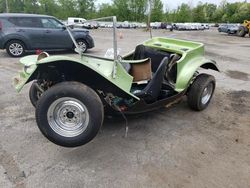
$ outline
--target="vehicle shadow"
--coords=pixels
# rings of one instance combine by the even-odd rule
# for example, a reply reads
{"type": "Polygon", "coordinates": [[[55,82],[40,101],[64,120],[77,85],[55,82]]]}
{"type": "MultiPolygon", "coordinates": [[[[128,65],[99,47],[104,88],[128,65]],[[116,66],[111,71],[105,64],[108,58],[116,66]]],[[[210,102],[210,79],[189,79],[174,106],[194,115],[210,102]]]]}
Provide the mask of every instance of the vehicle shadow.
{"type": "Polygon", "coordinates": [[[157,118],[160,116],[165,116],[170,113],[170,114],[175,113],[175,114],[182,110],[186,111],[190,111],[190,110],[186,102],[185,96],[181,101],[176,104],[172,104],[174,105],[170,107],[162,107],[156,110],[151,111],[143,113],[131,115],[125,115],[125,119],[121,114],[118,114],[114,116],[105,116],[104,122],[103,123],[102,130],[107,131],[112,131],[119,130],[122,128],[124,128],[125,130],[126,123],[128,127],[133,128],[134,125],[138,124],[139,121],[144,121],[148,119],[157,121],[157,118]]]}
{"type": "Polygon", "coordinates": [[[173,122],[177,121],[181,121],[181,114],[186,114],[193,113],[187,106],[186,102],[180,102],[180,103],[173,106],[174,107],[168,108],[164,107],[154,111],[137,115],[126,116],[128,124],[128,131],[126,136],[126,122],[123,117],[119,116],[114,117],[110,118],[105,118],[103,125],[100,130],[97,136],[90,142],[83,146],[75,148],[61,148],[62,158],[66,159],[70,159],[74,162],[85,160],[89,161],[91,157],[92,159],[100,155],[107,155],[113,157],[109,152],[118,150],[122,150],[124,145],[127,149],[134,149],[140,146],[144,147],[145,142],[148,142],[148,140],[154,140],[159,137],[170,135],[182,127],[188,125],[184,123],[180,125],[176,126],[173,122]]]}
{"type": "Polygon", "coordinates": [[[0,57],[5,59],[10,58],[10,57],[5,50],[0,50],[0,57]]]}

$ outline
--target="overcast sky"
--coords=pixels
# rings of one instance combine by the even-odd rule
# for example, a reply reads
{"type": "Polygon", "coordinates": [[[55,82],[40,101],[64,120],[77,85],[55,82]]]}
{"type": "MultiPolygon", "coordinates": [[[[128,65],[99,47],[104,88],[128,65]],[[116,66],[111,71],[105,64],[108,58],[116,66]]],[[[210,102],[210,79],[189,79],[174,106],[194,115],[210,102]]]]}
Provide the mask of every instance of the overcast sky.
{"type": "MultiPolygon", "coordinates": [[[[164,6],[169,8],[170,9],[174,9],[178,7],[178,5],[179,5],[184,2],[185,3],[186,3],[190,4],[194,6],[200,1],[204,3],[206,2],[213,3],[218,5],[223,0],[162,0],[162,1],[164,4],[164,6]]],[[[107,3],[109,3],[113,1],[111,0],[96,0],[96,4],[107,3]]],[[[241,2],[245,0],[243,0],[227,0],[227,2],[241,2]]],[[[250,0],[247,0],[247,2],[250,2],[250,0]]]]}

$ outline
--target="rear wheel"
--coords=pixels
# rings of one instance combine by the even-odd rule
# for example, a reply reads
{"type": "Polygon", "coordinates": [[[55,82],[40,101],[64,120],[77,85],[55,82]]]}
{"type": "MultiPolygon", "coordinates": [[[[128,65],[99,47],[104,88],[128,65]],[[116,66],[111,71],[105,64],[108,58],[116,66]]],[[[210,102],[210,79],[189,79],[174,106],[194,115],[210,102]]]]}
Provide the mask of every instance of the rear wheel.
{"type": "Polygon", "coordinates": [[[229,30],[228,31],[227,33],[230,34],[228,35],[233,34],[233,31],[229,30]]]}
{"type": "Polygon", "coordinates": [[[199,75],[198,75],[190,87],[189,91],[187,95],[187,101],[190,108],[194,110],[199,111],[204,110],[209,104],[212,98],[215,88],[216,84],[215,79],[213,76],[206,74],[201,74],[199,75]]]}
{"type": "Polygon", "coordinates": [[[20,57],[24,55],[25,53],[25,47],[24,43],[18,40],[13,40],[9,41],[6,45],[6,50],[9,55],[13,57],[20,57]]]}
{"type": "Polygon", "coordinates": [[[86,41],[82,39],[79,39],[76,41],[79,47],[82,51],[82,52],[86,52],[88,48],[87,42],[86,41]]]}
{"type": "Polygon", "coordinates": [[[44,93],[40,99],[37,104],[36,113],[36,118],[38,126],[42,133],[51,141],[58,145],[68,147],[75,147],[83,145],[89,142],[95,137],[99,130],[102,124],[103,120],[103,106],[101,101],[99,97],[92,89],[88,87],[83,84],[76,82],[63,82],[58,84],[57,84],[46,91],[44,93]]]}
{"type": "Polygon", "coordinates": [[[246,33],[247,35],[246,28],[244,26],[240,26],[237,32],[237,35],[241,37],[245,37],[246,33]]]}

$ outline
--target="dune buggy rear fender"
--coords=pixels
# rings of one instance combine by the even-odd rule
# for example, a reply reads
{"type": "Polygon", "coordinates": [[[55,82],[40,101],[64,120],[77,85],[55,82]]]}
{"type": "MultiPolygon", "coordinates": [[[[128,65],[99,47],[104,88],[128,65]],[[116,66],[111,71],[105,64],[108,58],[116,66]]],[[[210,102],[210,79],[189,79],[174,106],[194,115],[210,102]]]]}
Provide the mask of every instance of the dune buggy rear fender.
{"type": "Polygon", "coordinates": [[[184,59],[179,61],[177,68],[177,77],[175,90],[178,92],[180,92],[188,88],[194,77],[196,72],[201,68],[207,69],[211,69],[219,72],[219,69],[215,61],[204,58],[206,57],[201,56],[191,59],[184,59]],[[191,63],[188,63],[188,61],[191,61],[191,63]]]}

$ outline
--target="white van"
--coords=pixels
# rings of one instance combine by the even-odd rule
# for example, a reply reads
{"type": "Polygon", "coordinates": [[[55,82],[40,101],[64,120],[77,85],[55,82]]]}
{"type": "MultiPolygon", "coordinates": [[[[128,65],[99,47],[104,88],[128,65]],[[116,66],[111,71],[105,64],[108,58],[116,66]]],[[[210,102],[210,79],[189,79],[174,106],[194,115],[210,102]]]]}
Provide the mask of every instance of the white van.
{"type": "Polygon", "coordinates": [[[86,19],[82,18],[73,17],[69,17],[67,22],[69,26],[70,25],[74,25],[74,27],[82,27],[80,28],[85,27],[86,23],[86,19]]]}
{"type": "Polygon", "coordinates": [[[83,24],[85,24],[83,23],[87,21],[83,18],[81,18],[69,17],[68,20],[68,24],[70,25],[74,24],[72,25],[78,25],[83,24]]]}
{"type": "Polygon", "coordinates": [[[70,25],[73,25],[74,27],[90,29],[95,29],[99,28],[99,23],[95,21],[90,21],[92,22],[85,20],[87,19],[74,17],[69,17],[67,22],[69,26],[70,25]]]}

